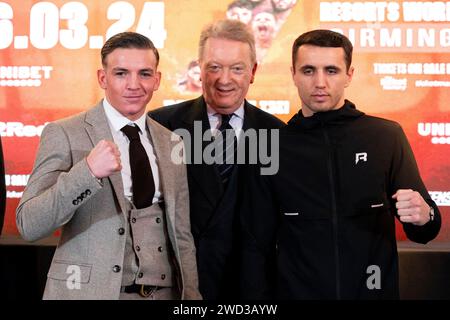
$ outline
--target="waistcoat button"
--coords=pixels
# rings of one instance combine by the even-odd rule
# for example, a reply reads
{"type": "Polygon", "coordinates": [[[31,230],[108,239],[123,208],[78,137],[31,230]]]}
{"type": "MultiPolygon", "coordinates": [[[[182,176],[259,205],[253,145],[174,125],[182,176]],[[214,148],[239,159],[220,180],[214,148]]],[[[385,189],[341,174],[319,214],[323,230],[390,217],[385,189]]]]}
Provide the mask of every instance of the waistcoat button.
{"type": "Polygon", "coordinates": [[[119,265],[115,265],[112,270],[113,270],[113,272],[117,273],[121,271],[121,267],[119,265]]]}

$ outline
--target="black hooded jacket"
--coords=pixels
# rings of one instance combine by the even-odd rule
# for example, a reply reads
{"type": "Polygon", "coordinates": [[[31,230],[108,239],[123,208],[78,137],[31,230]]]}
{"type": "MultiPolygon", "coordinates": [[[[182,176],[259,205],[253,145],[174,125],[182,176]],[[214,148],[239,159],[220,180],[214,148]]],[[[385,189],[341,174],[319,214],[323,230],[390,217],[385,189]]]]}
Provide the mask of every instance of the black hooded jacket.
{"type": "Polygon", "coordinates": [[[280,165],[278,173],[272,176],[262,176],[254,172],[249,178],[247,200],[244,215],[247,220],[248,236],[244,246],[244,256],[254,265],[259,263],[260,267],[247,274],[248,285],[253,291],[254,295],[247,298],[272,298],[275,291],[278,299],[397,299],[399,295],[398,272],[398,258],[395,231],[396,207],[392,195],[399,189],[412,189],[419,192],[429,205],[435,209],[435,219],[422,226],[403,223],[403,229],[410,240],[420,243],[425,243],[435,238],[440,229],[441,221],[439,211],[429,195],[421,179],[411,148],[400,125],[392,121],[366,115],[355,109],[354,104],[346,100],[345,105],[337,110],[315,114],[305,118],[299,111],[280,132],[280,165]]]}

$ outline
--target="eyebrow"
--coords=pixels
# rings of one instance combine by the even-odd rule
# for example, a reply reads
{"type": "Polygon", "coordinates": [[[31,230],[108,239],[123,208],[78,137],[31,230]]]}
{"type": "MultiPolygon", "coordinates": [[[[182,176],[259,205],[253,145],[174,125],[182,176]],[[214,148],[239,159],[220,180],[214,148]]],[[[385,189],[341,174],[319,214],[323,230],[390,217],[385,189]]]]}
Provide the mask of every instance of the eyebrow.
{"type": "MultiPolygon", "coordinates": [[[[303,65],[305,66],[300,66],[299,70],[312,69],[319,69],[315,66],[311,65],[303,65]]],[[[326,69],[332,69],[341,70],[341,68],[335,65],[327,65],[323,68],[326,69]]]]}
{"type": "MultiPolygon", "coordinates": [[[[223,63],[213,60],[210,61],[205,64],[209,65],[213,64],[224,65],[223,63]]],[[[231,63],[230,66],[232,66],[236,65],[241,64],[245,65],[247,63],[244,61],[236,61],[238,62],[231,63]]]]}
{"type": "MultiPolygon", "coordinates": [[[[114,73],[115,72],[120,71],[129,71],[129,69],[120,67],[117,67],[113,68],[114,73]]],[[[143,68],[145,69],[140,69],[139,72],[153,72],[155,71],[151,68],[143,68]]]]}

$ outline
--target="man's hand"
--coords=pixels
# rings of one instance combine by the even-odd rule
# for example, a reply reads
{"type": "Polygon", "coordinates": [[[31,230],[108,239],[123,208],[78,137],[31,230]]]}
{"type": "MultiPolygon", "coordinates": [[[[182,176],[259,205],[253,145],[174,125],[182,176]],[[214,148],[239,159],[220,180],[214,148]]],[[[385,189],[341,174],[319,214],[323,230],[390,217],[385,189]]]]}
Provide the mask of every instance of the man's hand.
{"type": "Polygon", "coordinates": [[[400,189],[391,197],[397,200],[396,206],[400,221],[407,223],[411,223],[415,225],[422,226],[430,220],[429,211],[430,213],[430,207],[419,193],[410,189],[400,189]]]}
{"type": "Polygon", "coordinates": [[[122,168],[120,158],[120,152],[118,149],[117,145],[113,142],[105,140],[101,140],[91,151],[87,157],[87,163],[89,168],[91,172],[96,178],[100,179],[109,176],[115,172],[120,171],[122,168]]]}

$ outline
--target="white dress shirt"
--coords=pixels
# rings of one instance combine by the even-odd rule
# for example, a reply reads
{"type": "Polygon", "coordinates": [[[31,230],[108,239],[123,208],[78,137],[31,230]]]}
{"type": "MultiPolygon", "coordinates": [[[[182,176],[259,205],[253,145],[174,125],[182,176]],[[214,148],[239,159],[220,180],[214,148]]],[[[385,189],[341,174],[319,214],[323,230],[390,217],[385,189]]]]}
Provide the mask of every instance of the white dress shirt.
{"type": "MultiPolygon", "coordinates": [[[[234,114],[231,118],[229,122],[230,126],[234,129],[238,142],[243,127],[244,117],[245,110],[244,109],[244,101],[239,108],[232,114],[234,114]]],[[[215,136],[219,127],[221,123],[221,115],[211,107],[207,105],[207,110],[208,118],[210,125],[212,135],[215,136]]]]}
{"type": "Polygon", "coordinates": [[[117,145],[121,155],[120,157],[122,166],[121,174],[124,190],[124,195],[128,200],[132,201],[132,186],[131,171],[129,157],[129,138],[120,130],[126,125],[133,125],[133,123],[138,126],[140,130],[139,134],[141,142],[148,156],[155,184],[155,192],[153,202],[158,202],[162,196],[157,162],[153,147],[150,142],[148,130],[146,128],[146,112],[138,119],[134,121],[131,121],[118,112],[105,98],[103,101],[103,105],[111,132],[115,143],[117,145]]]}

